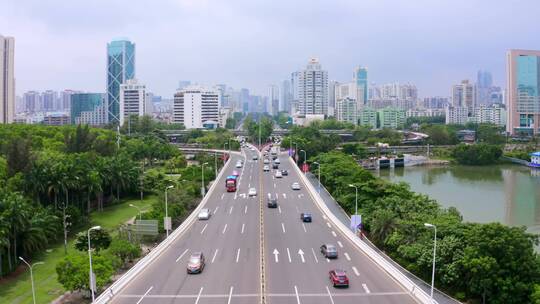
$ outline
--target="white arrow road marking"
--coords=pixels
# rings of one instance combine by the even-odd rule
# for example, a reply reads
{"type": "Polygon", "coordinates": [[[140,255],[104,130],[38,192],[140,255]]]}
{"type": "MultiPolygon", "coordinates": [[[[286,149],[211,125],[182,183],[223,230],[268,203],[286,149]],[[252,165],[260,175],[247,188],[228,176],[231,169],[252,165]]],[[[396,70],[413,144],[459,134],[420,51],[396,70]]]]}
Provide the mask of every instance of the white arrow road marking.
{"type": "Polygon", "coordinates": [[[334,301],[331,294],[329,289],[327,285],[326,288],[326,289],[331,302],[331,304],[334,304],[334,301]]]}
{"type": "Polygon", "coordinates": [[[364,282],[362,285],[364,290],[365,290],[366,293],[370,293],[370,291],[366,284],[364,282]]]}
{"type": "Polygon", "coordinates": [[[285,234],[286,233],[284,223],[281,223],[283,233],[285,234]]]}
{"type": "Polygon", "coordinates": [[[243,222],[241,229],[241,234],[245,233],[244,232],[245,225],[243,222]]]}
{"type": "Polygon", "coordinates": [[[307,232],[306,227],[304,223],[302,223],[303,228],[304,232],[308,233],[307,232]]]}
{"type": "Polygon", "coordinates": [[[220,249],[216,249],[214,253],[213,258],[212,257],[211,263],[214,263],[216,257],[219,250],[220,249]]]}
{"type": "Polygon", "coordinates": [[[279,261],[279,257],[278,259],[279,255],[279,251],[276,249],[274,249],[273,254],[275,258],[275,262],[278,263],[279,261]]]}
{"type": "Polygon", "coordinates": [[[345,251],[344,255],[348,261],[351,261],[351,259],[348,253],[346,252],[345,251]]]}
{"type": "Polygon", "coordinates": [[[232,211],[234,206],[233,204],[230,208],[229,213],[230,214],[232,214],[232,211]]]}
{"type": "Polygon", "coordinates": [[[198,304],[199,300],[203,290],[203,287],[201,287],[195,302],[195,304],[198,304]]]}
{"type": "Polygon", "coordinates": [[[356,276],[360,276],[360,274],[356,267],[354,265],[352,268],[356,276]]]}
{"type": "Polygon", "coordinates": [[[205,224],[205,225],[201,231],[200,234],[203,234],[208,225],[209,224],[205,224]]]}
{"type": "Polygon", "coordinates": [[[137,304],[141,303],[144,298],[153,288],[153,286],[151,286],[136,303],[137,304]]]}
{"type": "Polygon", "coordinates": [[[299,249],[298,253],[300,256],[303,264],[304,262],[305,264],[304,253],[301,249],[300,249],[299,249]]]}
{"type": "Polygon", "coordinates": [[[297,286],[294,286],[296,296],[297,302],[297,304],[301,304],[300,299],[297,288],[297,286]]]}
{"type": "Polygon", "coordinates": [[[189,249],[187,249],[176,259],[176,263],[177,262],[187,253],[189,249]]]}
{"type": "Polygon", "coordinates": [[[313,256],[317,264],[318,263],[319,263],[318,259],[315,252],[313,248],[311,248],[313,256]]]}
{"type": "Polygon", "coordinates": [[[230,304],[231,302],[232,295],[233,291],[233,286],[231,286],[230,289],[229,296],[227,304],[230,304]]]}
{"type": "Polygon", "coordinates": [[[238,263],[239,262],[240,248],[238,248],[236,258],[236,263],[238,263]]]}
{"type": "Polygon", "coordinates": [[[292,263],[291,257],[290,253],[289,248],[286,248],[289,261],[289,263],[292,263]]]}
{"type": "Polygon", "coordinates": [[[282,212],[280,206],[278,206],[278,210],[281,215],[282,212]]]}
{"type": "Polygon", "coordinates": [[[229,224],[225,224],[224,228],[223,228],[222,233],[223,235],[226,231],[227,229],[227,225],[229,224]]]}
{"type": "Polygon", "coordinates": [[[339,241],[337,241],[338,245],[342,248],[344,247],[342,243],[339,241]]]}
{"type": "Polygon", "coordinates": [[[337,235],[335,231],[332,231],[332,235],[335,237],[337,237],[337,235]]]}
{"type": "Polygon", "coordinates": [[[287,194],[283,193],[283,196],[286,200],[286,195],[287,194]]]}

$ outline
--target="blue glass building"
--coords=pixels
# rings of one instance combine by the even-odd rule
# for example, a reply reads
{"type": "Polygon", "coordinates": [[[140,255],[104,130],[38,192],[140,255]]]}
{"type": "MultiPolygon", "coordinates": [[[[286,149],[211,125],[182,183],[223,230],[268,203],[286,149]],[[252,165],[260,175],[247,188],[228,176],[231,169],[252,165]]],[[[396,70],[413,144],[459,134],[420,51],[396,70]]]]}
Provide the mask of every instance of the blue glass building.
{"type": "Polygon", "coordinates": [[[102,93],[75,93],[70,96],[71,110],[70,109],[71,124],[103,125],[107,123],[107,111],[105,101],[105,95],[102,93]]]}
{"type": "Polygon", "coordinates": [[[107,45],[107,99],[108,123],[119,124],[120,112],[120,85],[126,82],[126,80],[135,78],[135,44],[126,39],[119,40],[114,40],[107,45]]]}
{"type": "Polygon", "coordinates": [[[363,67],[357,67],[354,72],[353,78],[356,83],[357,86],[361,95],[361,96],[358,97],[364,99],[360,101],[365,105],[368,101],[368,73],[367,68],[363,67]]]}

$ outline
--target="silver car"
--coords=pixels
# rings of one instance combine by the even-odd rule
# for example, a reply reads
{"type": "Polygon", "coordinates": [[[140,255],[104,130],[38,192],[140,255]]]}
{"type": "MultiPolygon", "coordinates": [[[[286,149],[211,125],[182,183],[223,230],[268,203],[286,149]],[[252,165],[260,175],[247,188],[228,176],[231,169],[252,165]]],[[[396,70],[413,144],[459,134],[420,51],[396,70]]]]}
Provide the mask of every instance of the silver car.
{"type": "Polygon", "coordinates": [[[201,220],[209,220],[211,213],[209,209],[208,208],[204,208],[202,209],[201,209],[198,215],[198,219],[201,220]]]}
{"type": "Polygon", "coordinates": [[[293,182],[291,186],[292,190],[300,190],[300,184],[297,182],[293,182]]]}

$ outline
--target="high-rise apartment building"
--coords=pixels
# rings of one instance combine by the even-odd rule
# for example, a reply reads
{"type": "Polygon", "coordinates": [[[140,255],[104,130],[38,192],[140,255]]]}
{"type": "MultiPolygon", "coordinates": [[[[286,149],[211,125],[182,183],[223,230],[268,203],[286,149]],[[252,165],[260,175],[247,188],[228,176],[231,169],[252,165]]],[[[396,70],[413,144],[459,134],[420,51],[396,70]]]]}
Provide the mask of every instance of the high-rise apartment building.
{"type": "Polygon", "coordinates": [[[368,71],[366,67],[360,67],[360,66],[355,68],[353,76],[353,80],[356,84],[359,91],[359,93],[357,97],[357,101],[361,104],[364,105],[367,103],[368,99],[368,71]]]}
{"type": "Polygon", "coordinates": [[[538,134],[540,131],[540,51],[526,50],[511,50],[507,52],[507,88],[506,92],[507,122],[506,127],[508,133],[515,134],[519,133],[532,134],[538,134]]]}
{"type": "Polygon", "coordinates": [[[445,112],[445,123],[448,124],[457,124],[461,125],[466,124],[469,120],[470,109],[467,107],[450,105],[446,107],[445,112]]]}
{"type": "Polygon", "coordinates": [[[280,111],[284,111],[290,113],[291,111],[291,105],[293,97],[292,96],[291,84],[290,80],[285,80],[281,82],[280,91],[280,102],[279,109],[280,111]]]}
{"type": "Polygon", "coordinates": [[[394,129],[398,128],[403,127],[406,121],[406,112],[403,110],[391,107],[386,107],[388,108],[381,109],[377,111],[378,116],[379,128],[390,128],[394,129]]]}
{"type": "Polygon", "coordinates": [[[1,124],[13,122],[15,113],[15,88],[14,65],[14,37],[5,37],[0,34],[0,122],[1,124]]]}
{"type": "Polygon", "coordinates": [[[71,95],[70,115],[72,124],[86,124],[96,126],[98,126],[106,124],[108,119],[107,106],[104,94],[100,93],[75,93],[71,95]]]}
{"type": "Polygon", "coordinates": [[[135,115],[139,117],[143,116],[145,113],[146,104],[145,101],[146,93],[146,89],[145,85],[138,83],[137,79],[128,79],[125,83],[120,85],[120,126],[123,126],[126,121],[131,115],[135,115]]]}
{"type": "Polygon", "coordinates": [[[216,127],[219,123],[219,91],[213,89],[209,89],[197,86],[189,86],[179,91],[174,96],[173,123],[183,123],[186,129],[216,127]]]}
{"type": "Polygon", "coordinates": [[[476,105],[476,86],[467,80],[463,80],[460,84],[453,85],[452,90],[452,105],[455,107],[465,107],[469,108],[469,112],[472,112],[472,110],[476,105]]]}
{"type": "Polygon", "coordinates": [[[58,110],[57,100],[58,98],[58,93],[55,91],[51,90],[47,90],[47,91],[42,92],[41,97],[42,106],[42,110],[45,112],[54,111],[58,110]]]}
{"type": "Polygon", "coordinates": [[[377,111],[374,109],[366,106],[362,108],[359,112],[359,124],[363,126],[369,127],[372,129],[376,129],[377,127],[377,111]]]}
{"type": "Polygon", "coordinates": [[[433,109],[443,109],[449,104],[448,99],[447,97],[442,97],[436,96],[434,97],[425,97],[423,101],[423,106],[424,108],[433,109]]]}
{"type": "Polygon", "coordinates": [[[75,94],[76,93],[82,93],[82,92],[68,89],[61,92],[60,93],[60,98],[59,96],[61,107],[61,109],[64,111],[70,111],[71,101],[71,95],[75,94]]]}
{"type": "Polygon", "coordinates": [[[107,44],[107,95],[108,121],[109,123],[118,124],[120,121],[120,85],[126,82],[127,80],[135,78],[135,44],[125,39],[121,40],[114,40],[107,44]]]}
{"type": "Polygon", "coordinates": [[[358,105],[356,100],[348,97],[344,97],[336,101],[335,112],[337,121],[348,122],[357,125],[359,117],[358,105]]]}
{"type": "Polygon", "coordinates": [[[268,108],[268,113],[272,115],[277,115],[279,111],[279,106],[280,96],[279,87],[276,85],[269,85],[268,90],[268,104],[269,110],[268,108]]]}
{"type": "Polygon", "coordinates": [[[318,59],[312,58],[305,69],[292,74],[291,76],[293,83],[293,93],[295,95],[296,112],[301,115],[321,114],[328,115],[328,72],[322,69],[318,59]]]}
{"type": "Polygon", "coordinates": [[[25,112],[31,113],[40,112],[41,110],[41,96],[39,92],[35,91],[28,91],[23,94],[23,100],[25,112]]]}

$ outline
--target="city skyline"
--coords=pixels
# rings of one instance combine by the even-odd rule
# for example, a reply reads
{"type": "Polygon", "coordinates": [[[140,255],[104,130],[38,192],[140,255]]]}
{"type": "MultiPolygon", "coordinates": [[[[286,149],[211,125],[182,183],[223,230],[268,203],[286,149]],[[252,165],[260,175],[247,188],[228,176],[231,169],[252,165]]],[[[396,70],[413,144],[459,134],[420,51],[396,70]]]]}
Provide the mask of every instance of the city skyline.
{"type": "Polygon", "coordinates": [[[540,49],[540,43],[531,39],[537,32],[534,13],[526,10],[517,21],[505,17],[513,4],[503,3],[494,6],[488,1],[471,2],[462,0],[439,3],[394,3],[388,11],[388,1],[362,3],[344,2],[311,5],[304,0],[286,6],[279,2],[256,5],[246,1],[230,1],[223,3],[212,1],[194,1],[162,2],[150,11],[140,4],[119,1],[106,6],[104,1],[89,4],[69,3],[58,6],[31,1],[19,4],[5,3],[0,14],[0,28],[4,29],[2,34],[16,38],[16,62],[17,94],[30,90],[60,90],[68,88],[87,91],[104,91],[106,82],[103,70],[106,64],[103,48],[106,43],[118,37],[127,37],[138,46],[137,77],[158,95],[173,96],[179,79],[188,79],[205,85],[223,83],[236,88],[246,87],[257,94],[264,95],[269,84],[277,84],[292,72],[303,67],[307,58],[317,56],[328,71],[330,80],[349,81],[352,68],[359,65],[370,70],[370,83],[409,82],[416,84],[422,96],[449,96],[451,85],[463,79],[475,80],[478,69],[491,71],[495,85],[505,87],[505,52],[509,49],[540,49]],[[334,35],[346,28],[353,28],[347,35],[334,35]],[[458,31],[466,34],[452,39],[458,31]],[[200,23],[200,17],[205,17],[205,24],[200,23]],[[385,20],[384,27],[376,25],[385,20]],[[173,39],[181,34],[183,39],[173,39]]]}

